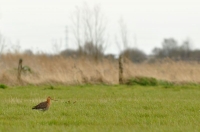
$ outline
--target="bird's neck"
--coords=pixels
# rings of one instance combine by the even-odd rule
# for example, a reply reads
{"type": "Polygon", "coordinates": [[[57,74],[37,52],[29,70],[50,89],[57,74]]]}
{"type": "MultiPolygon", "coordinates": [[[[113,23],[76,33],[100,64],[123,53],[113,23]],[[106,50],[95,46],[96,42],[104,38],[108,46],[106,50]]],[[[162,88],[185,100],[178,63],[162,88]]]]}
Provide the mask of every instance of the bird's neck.
{"type": "Polygon", "coordinates": [[[47,99],[47,103],[50,104],[50,99],[47,99]]]}

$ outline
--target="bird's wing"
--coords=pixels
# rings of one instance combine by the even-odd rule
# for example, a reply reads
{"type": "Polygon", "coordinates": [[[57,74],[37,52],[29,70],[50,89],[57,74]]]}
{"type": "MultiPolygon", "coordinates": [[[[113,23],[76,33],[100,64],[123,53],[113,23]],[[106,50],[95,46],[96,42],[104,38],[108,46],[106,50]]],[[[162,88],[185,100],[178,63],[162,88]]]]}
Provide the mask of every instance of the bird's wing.
{"type": "Polygon", "coordinates": [[[41,102],[41,103],[33,107],[32,109],[43,109],[47,107],[47,103],[45,102],[41,102]]]}

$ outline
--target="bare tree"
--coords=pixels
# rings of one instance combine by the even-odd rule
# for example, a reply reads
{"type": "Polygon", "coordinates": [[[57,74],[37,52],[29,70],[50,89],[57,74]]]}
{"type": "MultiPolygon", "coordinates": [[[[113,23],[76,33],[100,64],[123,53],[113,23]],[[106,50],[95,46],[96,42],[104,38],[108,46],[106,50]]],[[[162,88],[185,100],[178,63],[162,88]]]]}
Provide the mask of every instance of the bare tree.
{"type": "Polygon", "coordinates": [[[71,19],[72,21],[72,30],[73,36],[76,42],[75,43],[79,46],[77,47],[81,47],[82,43],[81,32],[81,11],[79,7],[76,7],[76,8],[73,14],[72,15],[71,19]]]}
{"type": "Polygon", "coordinates": [[[1,33],[0,34],[0,57],[1,59],[1,54],[2,54],[6,47],[6,43],[5,39],[1,33]]]}
{"type": "Polygon", "coordinates": [[[91,53],[89,53],[89,55],[93,54],[92,55],[97,61],[101,55],[102,54],[104,53],[106,46],[106,23],[104,14],[101,11],[101,10],[100,6],[97,5],[91,8],[86,4],[85,4],[81,7],[76,7],[75,11],[72,17],[72,32],[76,43],[78,47],[80,52],[84,52],[82,53],[87,54],[88,51],[88,49],[86,53],[84,53],[85,51],[83,50],[88,46],[83,46],[89,44],[91,49],[92,46],[93,47],[91,53]]]}
{"type": "Polygon", "coordinates": [[[124,52],[127,48],[128,50],[128,33],[126,25],[123,20],[122,17],[119,21],[119,26],[120,32],[119,37],[116,37],[116,38],[116,43],[120,51],[120,54],[118,62],[119,66],[119,84],[122,84],[124,81],[124,74],[123,76],[124,72],[123,74],[124,69],[123,64],[124,57],[123,50],[124,52]],[[121,39],[117,39],[118,38],[119,38],[121,39]]]}
{"type": "Polygon", "coordinates": [[[121,52],[127,49],[128,49],[129,41],[128,36],[128,32],[127,27],[123,19],[124,18],[120,18],[119,23],[119,32],[120,30],[118,38],[117,36],[115,37],[120,39],[115,39],[116,41],[116,43],[120,51],[121,52]]]}
{"type": "Polygon", "coordinates": [[[190,58],[190,54],[192,45],[192,42],[191,41],[188,37],[182,44],[180,47],[180,48],[183,52],[182,58],[185,59],[189,59],[190,58]]]}
{"type": "MultiPolygon", "coordinates": [[[[1,60],[1,55],[3,52],[5,48],[6,44],[5,43],[5,39],[1,33],[0,34],[0,58],[1,60]]],[[[0,13],[0,15],[1,15],[1,14],[0,13]]]]}

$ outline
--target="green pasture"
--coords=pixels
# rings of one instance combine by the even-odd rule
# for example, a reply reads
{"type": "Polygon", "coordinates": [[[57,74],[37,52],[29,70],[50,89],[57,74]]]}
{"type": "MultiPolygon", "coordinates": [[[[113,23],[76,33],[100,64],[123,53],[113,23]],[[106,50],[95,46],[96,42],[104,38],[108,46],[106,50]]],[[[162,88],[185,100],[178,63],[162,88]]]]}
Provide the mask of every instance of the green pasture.
{"type": "Polygon", "coordinates": [[[142,132],[146,131],[153,132],[167,132],[171,131],[176,132],[187,132],[200,131],[200,87],[196,85],[163,86],[150,86],[128,85],[93,85],[71,86],[50,86],[29,86],[0,88],[0,132],[77,132],[93,132],[97,131],[108,132],[124,132],[128,131],[133,132],[142,132]],[[45,101],[48,96],[50,96],[58,101],[53,101],[49,110],[44,112],[30,109],[35,105],[43,101],[45,101]]]}

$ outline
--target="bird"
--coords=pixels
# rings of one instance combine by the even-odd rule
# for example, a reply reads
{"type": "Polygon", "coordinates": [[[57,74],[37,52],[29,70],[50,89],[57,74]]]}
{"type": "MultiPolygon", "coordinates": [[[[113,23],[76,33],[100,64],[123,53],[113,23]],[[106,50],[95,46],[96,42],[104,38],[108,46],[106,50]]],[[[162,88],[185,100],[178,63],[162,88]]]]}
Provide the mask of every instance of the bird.
{"type": "Polygon", "coordinates": [[[51,102],[51,100],[55,100],[50,97],[49,98],[48,96],[47,101],[39,103],[39,104],[33,107],[32,108],[32,109],[45,111],[49,109],[51,102]]]}

